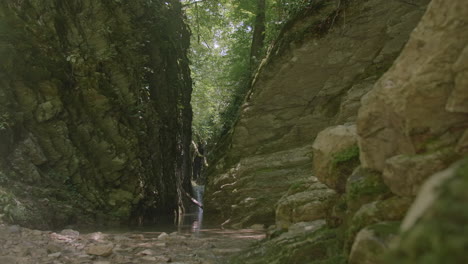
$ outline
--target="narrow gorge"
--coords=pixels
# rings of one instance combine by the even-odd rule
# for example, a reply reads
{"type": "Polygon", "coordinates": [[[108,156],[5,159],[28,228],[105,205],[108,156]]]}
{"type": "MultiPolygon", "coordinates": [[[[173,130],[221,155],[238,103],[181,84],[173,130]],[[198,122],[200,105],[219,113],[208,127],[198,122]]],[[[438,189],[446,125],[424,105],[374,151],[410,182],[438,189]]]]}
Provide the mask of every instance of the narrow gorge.
{"type": "MultiPolygon", "coordinates": [[[[203,15],[234,17],[220,6],[237,6],[233,1],[71,0],[17,0],[0,3],[0,264],[67,263],[289,264],[367,264],[466,263],[468,242],[468,155],[468,3],[464,0],[316,0],[295,6],[297,1],[267,1],[274,12],[281,13],[280,4],[296,9],[275,35],[267,30],[264,37],[273,39],[262,60],[252,57],[246,62],[251,71],[246,88],[238,89],[239,110],[233,107],[205,122],[199,117],[226,103],[211,107],[197,89],[208,82],[199,73],[216,75],[215,67],[228,72],[221,60],[212,59],[205,50],[230,59],[230,50],[221,48],[223,31],[212,27],[216,39],[209,43],[204,36],[203,15]],[[233,111],[233,120],[219,126],[218,120],[233,111]],[[212,62],[206,73],[200,65],[212,62]],[[219,127],[217,132],[206,126],[219,127]]],[[[255,38],[259,17],[271,21],[271,13],[261,14],[262,1],[258,1],[256,12],[248,12],[256,24],[245,30],[255,38]]],[[[243,27],[243,22],[222,24],[230,34],[243,27]]],[[[212,77],[218,86],[208,88],[215,91],[223,87],[219,80],[212,77]]],[[[232,83],[241,86],[242,79],[232,83]]]]}

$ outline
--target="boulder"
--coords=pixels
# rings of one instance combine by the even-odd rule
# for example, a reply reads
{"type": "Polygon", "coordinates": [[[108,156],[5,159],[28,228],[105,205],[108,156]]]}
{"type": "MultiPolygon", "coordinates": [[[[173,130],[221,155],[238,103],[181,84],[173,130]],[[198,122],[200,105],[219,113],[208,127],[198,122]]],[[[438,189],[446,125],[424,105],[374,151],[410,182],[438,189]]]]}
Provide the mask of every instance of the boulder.
{"type": "Polygon", "coordinates": [[[98,245],[91,245],[86,248],[86,253],[89,255],[99,256],[106,257],[112,255],[114,246],[113,244],[102,244],[98,245]]]}
{"type": "Polygon", "coordinates": [[[383,181],[382,176],[379,172],[374,171],[358,167],[348,179],[346,185],[346,191],[345,195],[347,208],[349,212],[354,212],[359,209],[362,205],[378,200],[382,200],[390,195],[390,191],[383,181]]]}
{"type": "Polygon", "coordinates": [[[386,259],[386,264],[391,264],[395,263],[404,264],[443,263],[466,263],[467,258],[466,253],[466,248],[468,248],[468,229],[466,225],[468,222],[468,211],[466,207],[468,203],[468,194],[466,190],[468,189],[468,159],[466,158],[447,169],[431,176],[422,187],[414,203],[411,207],[402,223],[401,234],[392,247],[386,259]]]}
{"type": "Polygon", "coordinates": [[[343,192],[345,188],[346,180],[353,170],[359,163],[359,152],[357,146],[357,141],[356,126],[354,125],[341,125],[327,128],[319,133],[313,145],[313,151],[314,157],[313,161],[315,173],[318,179],[331,188],[338,190],[339,192],[343,192]]]}
{"type": "Polygon", "coordinates": [[[276,226],[280,229],[288,229],[291,224],[300,222],[317,220],[326,218],[327,212],[332,205],[332,203],[336,198],[336,192],[318,181],[304,191],[300,191],[296,193],[288,193],[279,200],[276,210],[276,226]]]}
{"type": "Polygon", "coordinates": [[[384,200],[375,201],[364,205],[353,215],[347,228],[346,234],[345,249],[350,250],[357,233],[367,226],[381,222],[388,221],[401,221],[405,215],[412,202],[413,199],[395,196],[384,200]]]}
{"type": "Polygon", "coordinates": [[[400,223],[398,222],[383,222],[369,226],[361,230],[357,235],[352,247],[348,262],[350,264],[372,264],[381,263],[382,256],[388,249],[392,241],[397,235],[400,223]]]}
{"type": "Polygon", "coordinates": [[[468,8],[465,1],[459,0],[451,2],[448,8],[443,0],[433,0],[426,13],[417,27],[413,32],[410,39],[394,64],[377,82],[372,90],[362,99],[357,121],[357,130],[359,135],[360,157],[363,167],[379,171],[383,171],[386,164],[386,160],[396,155],[412,155],[424,152],[427,143],[447,133],[454,139],[460,138],[463,126],[459,125],[468,123],[467,108],[467,59],[468,32],[466,28],[468,8]]]}
{"type": "Polygon", "coordinates": [[[385,166],[383,172],[383,178],[385,182],[390,188],[393,193],[400,196],[415,196],[423,182],[432,174],[445,168],[450,164],[452,160],[455,156],[451,148],[426,154],[414,155],[398,155],[386,160],[385,166]]]}

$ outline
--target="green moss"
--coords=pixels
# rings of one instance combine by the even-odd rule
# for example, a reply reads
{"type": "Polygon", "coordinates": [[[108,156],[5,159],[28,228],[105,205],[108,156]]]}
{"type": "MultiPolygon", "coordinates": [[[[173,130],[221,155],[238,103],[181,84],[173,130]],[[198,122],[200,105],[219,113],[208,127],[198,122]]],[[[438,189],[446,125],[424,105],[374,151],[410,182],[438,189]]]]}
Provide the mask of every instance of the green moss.
{"type": "Polygon", "coordinates": [[[449,263],[466,263],[466,250],[468,247],[468,210],[467,210],[468,198],[468,159],[465,159],[455,173],[454,177],[447,181],[440,189],[440,196],[416,224],[409,230],[401,235],[401,239],[399,245],[386,256],[386,263],[416,264],[449,263]]]}
{"type": "Polygon", "coordinates": [[[393,235],[397,234],[401,223],[400,221],[392,221],[390,222],[384,222],[373,225],[368,227],[370,230],[374,231],[377,237],[388,237],[389,235],[393,235]]]}
{"type": "Polygon", "coordinates": [[[302,180],[304,181],[298,181],[292,184],[290,187],[288,191],[288,193],[296,193],[303,190],[307,189],[308,186],[306,181],[302,180]]]}
{"type": "Polygon", "coordinates": [[[372,171],[365,169],[360,168],[355,170],[348,180],[346,187],[346,198],[348,206],[352,210],[356,210],[364,204],[372,201],[379,200],[390,195],[390,191],[387,185],[384,183],[380,173],[372,171]]]}
{"type": "Polygon", "coordinates": [[[234,264],[240,263],[245,264],[262,264],[267,263],[272,264],[295,263],[339,264],[344,262],[345,258],[342,254],[342,247],[343,243],[340,234],[340,230],[334,229],[323,228],[311,233],[306,232],[292,236],[282,236],[256,244],[251,248],[234,257],[229,263],[234,264]]]}
{"type": "Polygon", "coordinates": [[[363,205],[353,216],[346,231],[345,248],[346,252],[349,252],[356,236],[359,231],[368,226],[378,223],[378,222],[393,221],[393,222],[402,220],[412,202],[412,198],[406,198],[394,196],[388,199],[374,202],[363,205]]]}
{"type": "Polygon", "coordinates": [[[347,262],[347,258],[345,255],[339,254],[341,255],[336,255],[324,260],[316,261],[312,262],[312,264],[346,264],[347,262]]]}
{"type": "Polygon", "coordinates": [[[356,145],[354,145],[344,150],[333,155],[333,158],[332,163],[335,167],[340,165],[340,164],[348,162],[359,158],[359,147],[356,145]]]}
{"type": "Polygon", "coordinates": [[[354,145],[340,152],[334,154],[332,159],[331,174],[336,180],[335,181],[337,184],[335,189],[342,194],[345,190],[346,182],[348,177],[352,174],[355,168],[360,164],[359,157],[359,149],[357,145],[354,145]]]}

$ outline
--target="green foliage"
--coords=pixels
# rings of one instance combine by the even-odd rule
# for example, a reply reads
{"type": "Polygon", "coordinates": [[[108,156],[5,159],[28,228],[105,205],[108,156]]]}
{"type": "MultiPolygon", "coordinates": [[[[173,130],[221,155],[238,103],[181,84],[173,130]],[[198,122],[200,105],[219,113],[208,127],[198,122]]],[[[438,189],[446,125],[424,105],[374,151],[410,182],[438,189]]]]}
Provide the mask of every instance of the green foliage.
{"type": "MultiPolygon", "coordinates": [[[[182,2],[185,7],[187,18],[192,31],[192,48],[190,53],[192,76],[194,82],[192,98],[193,118],[193,133],[196,140],[203,142],[208,142],[214,140],[229,130],[237,119],[239,110],[249,89],[251,75],[254,70],[250,65],[250,49],[256,10],[256,1],[248,0],[208,0],[202,1],[186,0],[182,2]]],[[[299,11],[309,5],[313,1],[307,0],[267,0],[265,43],[262,54],[265,54],[266,49],[276,38],[282,25],[299,11]]]]}

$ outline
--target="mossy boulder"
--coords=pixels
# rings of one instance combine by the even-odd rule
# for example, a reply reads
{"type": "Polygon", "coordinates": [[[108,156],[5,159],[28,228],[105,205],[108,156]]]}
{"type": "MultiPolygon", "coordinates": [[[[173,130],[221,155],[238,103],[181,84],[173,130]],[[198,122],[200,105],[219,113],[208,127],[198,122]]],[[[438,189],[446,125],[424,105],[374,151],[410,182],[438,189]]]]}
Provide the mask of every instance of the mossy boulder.
{"type": "Polygon", "coordinates": [[[399,230],[400,222],[383,222],[381,223],[375,224],[362,229],[357,235],[352,247],[348,263],[351,264],[373,264],[382,263],[381,257],[388,249],[392,241],[397,235],[399,230]]]}
{"type": "Polygon", "coordinates": [[[348,178],[346,186],[346,194],[345,194],[348,211],[353,212],[357,210],[363,205],[370,202],[378,200],[382,200],[387,197],[391,195],[389,188],[384,183],[380,173],[368,169],[364,169],[359,167],[354,171],[352,175],[348,178]]]}
{"type": "Polygon", "coordinates": [[[423,182],[432,174],[445,168],[459,157],[454,152],[453,147],[449,147],[429,153],[425,153],[414,155],[398,155],[386,160],[383,172],[383,178],[385,182],[390,188],[394,194],[402,196],[415,196],[423,182]]]}
{"type": "Polygon", "coordinates": [[[399,197],[396,196],[383,200],[376,201],[363,205],[352,217],[347,227],[345,243],[345,250],[349,251],[358,232],[367,226],[385,221],[401,221],[405,215],[412,202],[412,198],[399,197]]]}
{"type": "Polygon", "coordinates": [[[414,204],[409,211],[407,216],[404,220],[402,227],[403,231],[395,245],[388,254],[385,263],[417,264],[438,263],[466,263],[467,257],[466,250],[468,247],[468,211],[466,206],[468,201],[468,159],[466,159],[454,165],[448,169],[431,177],[423,187],[414,204]]]}
{"type": "Polygon", "coordinates": [[[287,232],[273,239],[258,244],[234,257],[229,263],[234,264],[262,264],[266,263],[273,264],[300,264],[304,263],[319,264],[333,264],[344,263],[345,259],[342,254],[342,241],[340,238],[339,231],[335,229],[328,229],[325,225],[325,220],[317,220],[318,225],[308,230],[304,229],[303,232],[287,232]]]}
{"type": "Polygon", "coordinates": [[[293,190],[289,192],[279,200],[276,210],[276,227],[282,229],[287,229],[291,224],[299,222],[316,220],[321,219],[325,219],[331,206],[336,197],[336,192],[320,182],[317,181],[312,184],[306,189],[302,191],[296,191],[302,189],[299,187],[292,186],[293,190]]]}
{"type": "Polygon", "coordinates": [[[315,173],[318,179],[325,184],[341,193],[344,192],[347,178],[359,163],[359,149],[357,146],[357,137],[355,125],[338,125],[340,126],[330,127],[320,132],[314,142],[313,146],[314,160],[313,159],[315,173]]]}

